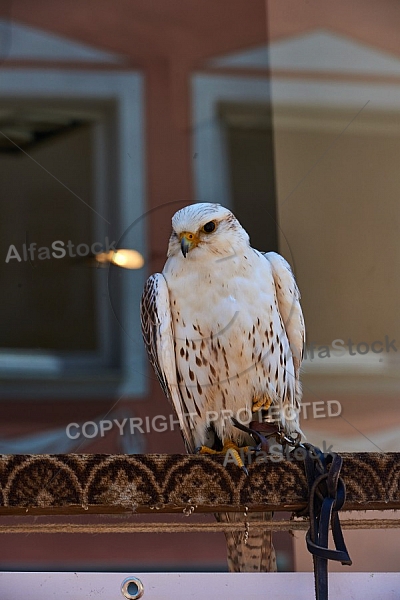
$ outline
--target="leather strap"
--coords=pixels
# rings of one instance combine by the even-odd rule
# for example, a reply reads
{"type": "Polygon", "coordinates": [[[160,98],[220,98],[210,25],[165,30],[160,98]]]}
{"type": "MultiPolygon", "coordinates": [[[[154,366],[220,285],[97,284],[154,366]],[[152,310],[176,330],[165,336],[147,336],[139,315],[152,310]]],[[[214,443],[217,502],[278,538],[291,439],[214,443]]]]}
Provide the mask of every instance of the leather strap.
{"type": "Polygon", "coordinates": [[[309,497],[308,512],[310,519],[310,527],[306,535],[307,548],[313,555],[316,600],[328,600],[328,560],[340,561],[344,565],[351,565],[352,563],[345,544],[338,514],[345,501],[345,485],[340,475],[342,464],[342,458],[337,454],[332,452],[324,455],[320,449],[310,444],[301,444],[306,449],[305,458],[305,470],[310,493],[309,497]],[[328,549],[329,524],[331,524],[332,533],[335,549],[328,549]]]}

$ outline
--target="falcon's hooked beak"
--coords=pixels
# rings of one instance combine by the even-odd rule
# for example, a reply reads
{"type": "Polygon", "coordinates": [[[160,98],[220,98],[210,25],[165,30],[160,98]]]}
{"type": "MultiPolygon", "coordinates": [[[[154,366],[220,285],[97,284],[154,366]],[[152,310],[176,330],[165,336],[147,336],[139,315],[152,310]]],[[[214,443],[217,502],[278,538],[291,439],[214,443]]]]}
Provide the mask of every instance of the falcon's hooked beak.
{"type": "Polygon", "coordinates": [[[197,246],[199,240],[197,235],[194,234],[190,232],[184,232],[180,235],[181,249],[182,253],[185,258],[187,254],[193,247],[197,246]]]}

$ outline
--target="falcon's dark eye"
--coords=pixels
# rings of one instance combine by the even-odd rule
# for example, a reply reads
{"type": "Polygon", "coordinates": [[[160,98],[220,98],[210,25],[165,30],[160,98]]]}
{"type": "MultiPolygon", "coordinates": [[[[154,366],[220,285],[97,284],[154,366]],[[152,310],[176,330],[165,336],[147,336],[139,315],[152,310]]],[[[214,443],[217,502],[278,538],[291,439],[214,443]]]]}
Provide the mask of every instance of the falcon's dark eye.
{"type": "Polygon", "coordinates": [[[216,227],[216,225],[214,221],[211,221],[207,223],[203,226],[203,231],[207,233],[210,233],[214,231],[216,227]]]}

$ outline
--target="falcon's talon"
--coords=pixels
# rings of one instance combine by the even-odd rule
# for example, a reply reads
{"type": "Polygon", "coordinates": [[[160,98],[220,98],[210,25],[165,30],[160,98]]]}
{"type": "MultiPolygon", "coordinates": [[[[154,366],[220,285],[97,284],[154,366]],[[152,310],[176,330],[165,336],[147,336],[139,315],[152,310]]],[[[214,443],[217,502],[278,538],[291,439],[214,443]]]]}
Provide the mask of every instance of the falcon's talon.
{"type": "Polygon", "coordinates": [[[195,449],[196,454],[219,454],[220,452],[206,446],[203,445],[195,449]]]}
{"type": "Polygon", "coordinates": [[[268,410],[272,403],[272,400],[268,398],[267,400],[263,397],[253,402],[252,408],[252,412],[255,413],[259,410],[261,409],[268,410]]]}
{"type": "Polygon", "coordinates": [[[243,461],[244,457],[244,453],[248,453],[253,448],[248,446],[243,447],[239,447],[231,441],[226,441],[223,446],[222,450],[215,450],[206,446],[202,446],[199,448],[197,453],[201,454],[222,455],[226,456],[229,451],[235,462],[243,471],[248,476],[248,471],[243,461]]]}

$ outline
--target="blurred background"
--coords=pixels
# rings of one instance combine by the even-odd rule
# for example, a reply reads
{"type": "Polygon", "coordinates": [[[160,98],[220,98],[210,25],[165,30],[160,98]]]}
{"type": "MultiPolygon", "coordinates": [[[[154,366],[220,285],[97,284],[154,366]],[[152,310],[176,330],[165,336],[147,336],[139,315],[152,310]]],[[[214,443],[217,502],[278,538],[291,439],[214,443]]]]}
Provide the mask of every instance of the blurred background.
{"type": "MultiPolygon", "coordinates": [[[[184,450],[178,431],[126,430],[122,436],[116,426],[101,436],[97,426],[102,419],[143,419],[172,413],[148,365],[140,335],[139,302],[145,278],[164,264],[172,214],[190,202],[218,202],[232,209],[249,233],[254,247],[281,252],[293,267],[301,291],[308,338],[303,373],[304,401],[302,427],[310,442],[341,451],[400,451],[399,367],[400,345],[399,305],[400,75],[400,4],[389,0],[338,0],[333,5],[314,0],[92,0],[1,2],[0,25],[0,274],[2,285],[2,311],[0,317],[0,452],[11,453],[103,452],[107,453],[180,452],[184,450]]],[[[227,570],[223,534],[105,535],[101,536],[8,535],[0,550],[2,570],[227,570]]],[[[399,540],[394,530],[345,533],[355,570],[399,570],[399,540]]],[[[312,570],[312,562],[302,536],[276,535],[280,570],[312,570]]]]}

